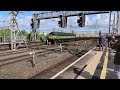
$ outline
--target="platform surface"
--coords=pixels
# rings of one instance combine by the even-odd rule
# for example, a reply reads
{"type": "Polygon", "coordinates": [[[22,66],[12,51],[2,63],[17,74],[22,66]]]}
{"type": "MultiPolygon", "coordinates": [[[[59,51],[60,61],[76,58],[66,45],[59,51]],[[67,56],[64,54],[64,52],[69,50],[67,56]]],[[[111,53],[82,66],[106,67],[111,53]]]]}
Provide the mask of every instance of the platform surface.
{"type": "Polygon", "coordinates": [[[114,65],[113,61],[114,61],[115,50],[107,48],[106,48],[104,52],[103,51],[95,50],[94,51],[96,54],[89,63],[84,70],[78,77],[77,79],[115,79],[114,76],[114,65]]]}

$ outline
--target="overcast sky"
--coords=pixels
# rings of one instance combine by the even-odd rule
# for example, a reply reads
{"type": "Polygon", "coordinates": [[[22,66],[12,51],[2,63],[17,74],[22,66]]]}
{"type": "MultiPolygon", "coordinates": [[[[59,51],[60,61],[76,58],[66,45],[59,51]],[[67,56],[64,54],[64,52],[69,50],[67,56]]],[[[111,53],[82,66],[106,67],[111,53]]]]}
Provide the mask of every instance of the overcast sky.
{"type": "MultiPolygon", "coordinates": [[[[71,29],[74,30],[76,34],[77,33],[93,33],[101,31],[104,32],[108,32],[109,18],[109,14],[95,14],[93,15],[86,15],[86,26],[84,28],[78,27],[77,20],[78,19],[80,18],[76,16],[72,17],[68,17],[67,28],[59,28],[58,23],[59,19],[58,18],[52,19],[41,20],[40,23],[40,28],[38,30],[39,32],[43,32],[48,33],[56,29],[64,32],[70,32],[71,28],[70,30],[70,27],[71,25],[75,27],[71,29]],[[96,25],[98,27],[96,27],[92,25],[96,25]]],[[[27,32],[31,32],[31,28],[30,26],[32,15],[32,13],[44,12],[45,11],[40,11],[36,12],[38,11],[32,12],[34,11],[28,11],[30,12],[19,13],[18,17],[17,15],[17,20],[20,30],[24,30],[23,29],[27,31],[27,32]]],[[[9,11],[0,11],[0,27],[7,26],[9,25],[9,11]],[[6,22],[3,22],[4,21],[6,22]]],[[[116,14],[116,12],[114,12],[112,14],[112,21],[113,19],[114,13],[116,14]]]]}

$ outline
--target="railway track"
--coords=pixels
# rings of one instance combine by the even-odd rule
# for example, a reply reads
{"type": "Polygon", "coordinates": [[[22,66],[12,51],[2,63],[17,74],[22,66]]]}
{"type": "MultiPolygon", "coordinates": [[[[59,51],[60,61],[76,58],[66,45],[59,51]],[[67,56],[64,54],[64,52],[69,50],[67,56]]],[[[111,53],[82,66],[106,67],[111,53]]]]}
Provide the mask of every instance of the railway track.
{"type": "MultiPolygon", "coordinates": [[[[32,51],[28,49],[21,49],[21,50],[12,52],[10,51],[5,51],[4,53],[0,53],[1,58],[0,59],[0,65],[2,65],[15,62],[22,60],[30,60],[32,57],[30,54],[32,51]]],[[[56,49],[60,50],[58,49],[60,49],[59,46],[54,47],[56,46],[52,47],[53,48],[48,47],[50,48],[43,47],[46,49],[42,50],[35,50],[35,54],[37,57],[48,53],[52,53],[54,50],[56,52],[55,48],[56,49]]]]}
{"type": "Polygon", "coordinates": [[[0,52],[0,56],[3,57],[1,56],[6,56],[14,54],[17,54],[29,51],[32,49],[26,48],[22,49],[20,49],[12,51],[11,50],[3,51],[0,52]]]}
{"type": "MultiPolygon", "coordinates": [[[[28,48],[37,47],[41,45],[46,45],[44,43],[40,42],[36,41],[38,42],[27,42],[28,46],[28,48]]],[[[11,44],[9,43],[5,43],[7,44],[0,44],[0,51],[6,51],[10,50],[11,44]]],[[[18,50],[21,49],[27,48],[26,47],[23,43],[22,46],[19,47],[18,50]]]]}
{"type": "MultiPolygon", "coordinates": [[[[47,48],[52,48],[50,47],[54,48],[55,46],[59,46],[59,44],[55,45],[49,45],[51,46],[42,44],[38,43],[40,42],[32,43],[31,41],[31,43],[28,48],[22,48],[14,51],[8,50],[0,51],[0,56],[5,56],[15,54],[17,54],[29,51],[42,49],[45,50],[47,48]]],[[[88,41],[90,40],[83,41],[85,40],[81,40],[81,42],[79,41],[66,42],[62,43],[61,44],[65,46],[66,44],[67,46],[71,44],[72,45],[75,45],[76,43],[80,43],[82,45],[90,42],[88,41]],[[73,44],[72,44],[72,43],[73,43],[73,44]]]]}
{"type": "MultiPolygon", "coordinates": [[[[35,78],[37,74],[37,76],[38,76],[42,74],[48,70],[49,71],[52,67],[54,70],[55,65],[56,67],[60,66],[62,68],[53,73],[55,74],[60,70],[64,69],[66,67],[73,62],[78,58],[84,54],[95,45],[96,45],[96,42],[92,41],[93,42],[88,41],[88,44],[87,42],[86,46],[82,44],[80,43],[82,42],[78,42],[76,43],[81,44],[77,47],[75,46],[76,44],[75,45],[71,42],[70,42],[66,44],[62,43],[63,52],[62,53],[61,50],[61,49],[59,45],[53,46],[55,45],[51,46],[41,46],[38,48],[34,49],[30,51],[28,50],[27,52],[27,50],[23,52],[22,53],[22,48],[20,52],[19,50],[20,53],[15,53],[15,52],[12,54],[5,56],[1,56],[0,61],[0,68],[1,66],[4,67],[9,66],[13,64],[13,65],[22,62],[31,61],[33,58],[33,56],[29,54],[33,51],[35,52],[35,57],[36,57],[40,60],[36,62],[40,62],[39,63],[35,68],[39,67],[38,66],[38,65],[42,65],[42,63],[46,65],[48,66],[44,66],[40,68],[39,73],[38,72],[31,76],[29,77],[31,78],[35,78]],[[51,59],[49,58],[44,61],[45,60],[41,60],[41,58],[45,56],[46,58],[49,54],[50,56],[53,53],[57,53],[55,52],[60,53],[61,53],[61,54],[57,54],[61,56],[62,54],[63,53],[70,53],[67,55],[71,55],[71,57],[66,56],[69,57],[64,60],[62,60],[58,59],[60,60],[53,60],[58,58],[55,58],[58,56],[51,56],[51,59]],[[77,52],[76,49],[76,48],[79,48],[77,52]],[[49,64],[50,61],[50,65],[48,65],[46,64],[49,64]],[[40,48],[42,49],[39,49],[40,48]]],[[[1,67],[0,70],[2,69],[1,67]]],[[[47,75],[49,75],[48,73],[47,75]]],[[[44,74],[43,76],[45,76],[44,74]]]]}
{"type": "MultiPolygon", "coordinates": [[[[92,78],[94,76],[89,73],[91,72],[88,72],[85,70],[86,68],[89,64],[89,62],[90,64],[92,59],[93,61],[93,59],[97,53],[94,52],[94,50],[98,50],[99,49],[95,46],[94,48],[89,51],[81,57],[76,60],[76,61],[72,63],[68,66],[66,67],[62,70],[50,78],[51,79],[76,79],[80,77],[78,76],[83,77],[85,77],[89,79],[91,79],[86,76],[88,76],[92,78]],[[84,59],[84,63],[83,61],[84,59]],[[85,74],[82,74],[83,73],[85,74]]],[[[103,51],[103,53],[105,53],[106,47],[106,45],[103,51]]]]}
{"type": "Polygon", "coordinates": [[[80,60],[81,60],[93,50],[97,47],[95,47],[93,48],[89,51],[87,52],[75,61],[69,65],[59,72],[50,78],[51,79],[76,79],[82,72],[89,63],[94,56],[93,54],[92,58],[89,58],[91,59],[86,62],[85,61],[83,65],[82,60],[80,63],[80,60]],[[82,65],[80,66],[78,66],[81,64],[82,62],[82,65]],[[78,64],[79,62],[79,65],[77,65],[78,64]],[[78,68],[79,67],[81,68],[78,68]],[[73,72],[74,72],[74,73],[73,74],[73,72]]]}
{"type": "MultiPolygon", "coordinates": [[[[39,41],[35,42],[27,42],[28,44],[28,48],[33,49],[37,49],[41,48],[41,46],[47,45],[43,42],[37,42],[39,41]]],[[[3,51],[1,52],[6,51],[10,50],[10,44],[8,43],[6,44],[0,44],[0,51],[3,51]]],[[[98,39],[90,38],[88,39],[83,40],[85,39],[81,39],[82,42],[83,41],[96,40],[98,39]]],[[[25,47],[27,46],[22,47],[24,46],[20,47],[19,46],[18,50],[21,49],[27,48],[25,47]]],[[[80,41],[80,40],[76,40],[78,41],[71,41],[74,43],[76,43],[80,41]]],[[[64,45],[66,43],[66,44],[71,42],[65,42],[64,41],[64,45]]],[[[58,42],[58,44],[59,44],[59,43],[58,42]]],[[[63,43],[62,42],[62,44],[63,44],[63,43]]]]}
{"type": "Polygon", "coordinates": [[[71,63],[77,63],[75,62],[79,60],[75,60],[78,59],[80,56],[82,58],[86,55],[88,55],[84,53],[87,53],[89,50],[89,52],[93,50],[95,47],[94,45],[89,45],[91,46],[87,46],[86,48],[75,55],[74,55],[66,60],[62,61],[63,62],[58,63],[55,65],[47,69],[32,77],[29,79],[50,79],[52,77],[53,78],[57,76],[57,72],[58,73],[65,68],[66,68],[70,67],[71,63]],[[92,50],[89,49],[93,48],[92,49],[92,50]]]}
{"type": "MultiPolygon", "coordinates": [[[[11,63],[13,63],[23,60],[32,60],[32,56],[31,53],[33,53],[33,51],[28,51],[24,52],[20,53],[21,52],[17,53],[15,51],[15,54],[7,53],[11,55],[4,56],[1,56],[0,61],[0,66],[11,63]]],[[[52,48],[47,48],[44,50],[36,50],[34,51],[35,55],[38,57],[46,54],[51,53],[55,51],[61,49],[59,47],[56,47],[52,48]]]]}

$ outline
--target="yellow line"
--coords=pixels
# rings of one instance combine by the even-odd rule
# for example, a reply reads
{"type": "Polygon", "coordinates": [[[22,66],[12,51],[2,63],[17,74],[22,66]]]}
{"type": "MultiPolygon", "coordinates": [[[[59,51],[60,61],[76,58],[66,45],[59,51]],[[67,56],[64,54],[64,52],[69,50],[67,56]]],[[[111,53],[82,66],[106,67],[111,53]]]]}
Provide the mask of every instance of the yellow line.
{"type": "Polygon", "coordinates": [[[100,79],[105,79],[107,70],[108,58],[108,52],[107,50],[106,55],[103,67],[101,74],[100,79]]]}

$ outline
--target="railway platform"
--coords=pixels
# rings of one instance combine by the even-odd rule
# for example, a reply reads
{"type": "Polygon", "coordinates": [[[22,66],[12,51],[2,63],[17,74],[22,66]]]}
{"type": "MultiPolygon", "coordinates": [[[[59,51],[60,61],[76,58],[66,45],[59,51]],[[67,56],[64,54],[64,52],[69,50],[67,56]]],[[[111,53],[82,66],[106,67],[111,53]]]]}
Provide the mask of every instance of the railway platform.
{"type": "Polygon", "coordinates": [[[114,65],[113,61],[114,61],[115,50],[111,49],[110,50],[107,46],[106,50],[104,47],[104,51],[99,51],[98,48],[97,48],[90,53],[95,53],[95,54],[91,59],[89,63],[84,69],[81,73],[76,79],[115,79],[114,76],[114,65]]]}

